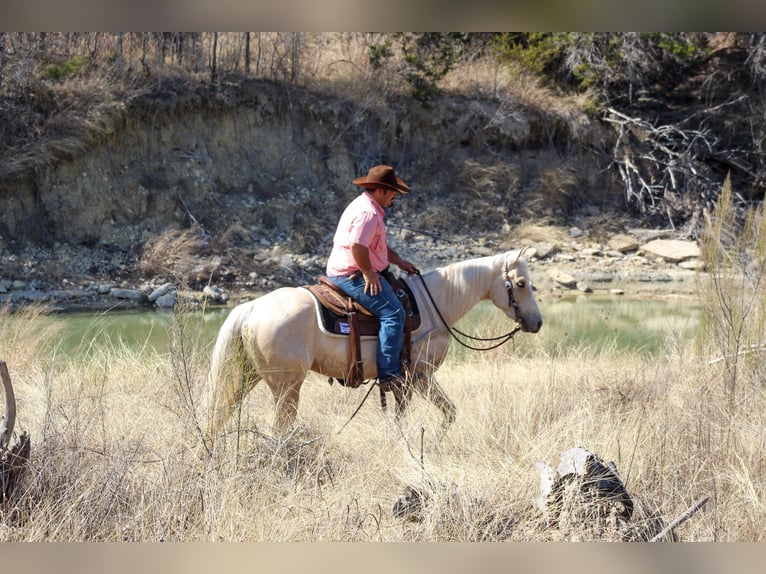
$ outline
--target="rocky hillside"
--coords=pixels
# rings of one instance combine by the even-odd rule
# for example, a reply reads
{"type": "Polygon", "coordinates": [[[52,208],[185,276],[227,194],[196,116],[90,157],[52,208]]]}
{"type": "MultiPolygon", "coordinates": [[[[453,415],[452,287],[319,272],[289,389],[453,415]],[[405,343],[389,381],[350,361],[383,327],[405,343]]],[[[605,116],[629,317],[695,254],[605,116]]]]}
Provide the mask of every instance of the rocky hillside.
{"type": "Polygon", "coordinates": [[[350,181],[375,163],[391,163],[414,190],[391,210],[389,221],[394,244],[423,268],[521,245],[543,245],[538,261],[554,261],[554,252],[567,253],[562,261],[570,272],[585,270],[574,253],[586,253],[588,267],[602,267],[606,260],[591,259],[610,250],[608,242],[614,235],[639,225],[626,214],[620,183],[612,180],[601,156],[590,150],[607,146],[612,132],[576,108],[507,110],[498,101],[446,96],[426,107],[406,99],[360,104],[266,81],[249,81],[219,88],[167,90],[103,108],[98,123],[80,146],[42,168],[29,169],[20,156],[15,177],[0,182],[0,292],[7,301],[78,290],[90,296],[116,287],[142,289],[145,294],[165,283],[198,291],[212,283],[236,295],[311,282],[323,269],[337,217],[359,190],[350,181]]]}

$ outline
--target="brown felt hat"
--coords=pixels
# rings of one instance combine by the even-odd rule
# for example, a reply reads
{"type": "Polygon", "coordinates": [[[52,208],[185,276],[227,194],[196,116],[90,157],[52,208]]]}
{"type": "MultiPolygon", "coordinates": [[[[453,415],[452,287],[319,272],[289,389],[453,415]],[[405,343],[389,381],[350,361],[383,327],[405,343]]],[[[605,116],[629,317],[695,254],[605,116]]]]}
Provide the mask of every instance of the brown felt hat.
{"type": "Polygon", "coordinates": [[[370,168],[366,176],[360,177],[353,180],[353,184],[369,189],[374,189],[380,187],[393,190],[405,194],[409,193],[410,188],[404,181],[397,177],[393,167],[386,165],[380,165],[370,168]]]}

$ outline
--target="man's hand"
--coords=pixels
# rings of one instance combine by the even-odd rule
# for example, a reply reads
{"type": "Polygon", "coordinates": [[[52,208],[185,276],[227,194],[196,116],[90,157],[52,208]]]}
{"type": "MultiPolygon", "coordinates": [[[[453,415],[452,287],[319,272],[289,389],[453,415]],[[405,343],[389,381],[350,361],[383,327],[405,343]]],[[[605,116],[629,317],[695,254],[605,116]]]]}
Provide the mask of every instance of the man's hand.
{"type": "Polygon", "coordinates": [[[411,275],[412,274],[419,273],[417,269],[410,261],[406,260],[401,257],[392,249],[388,246],[388,254],[390,262],[394,264],[402,270],[411,275]]]}
{"type": "Polygon", "coordinates": [[[410,262],[406,260],[402,260],[398,266],[398,267],[407,273],[411,275],[412,274],[418,273],[417,268],[410,262]]]}
{"type": "Polygon", "coordinates": [[[375,271],[369,270],[371,271],[363,272],[363,275],[365,282],[364,292],[369,294],[369,295],[373,296],[381,292],[381,286],[380,277],[375,271]]]}

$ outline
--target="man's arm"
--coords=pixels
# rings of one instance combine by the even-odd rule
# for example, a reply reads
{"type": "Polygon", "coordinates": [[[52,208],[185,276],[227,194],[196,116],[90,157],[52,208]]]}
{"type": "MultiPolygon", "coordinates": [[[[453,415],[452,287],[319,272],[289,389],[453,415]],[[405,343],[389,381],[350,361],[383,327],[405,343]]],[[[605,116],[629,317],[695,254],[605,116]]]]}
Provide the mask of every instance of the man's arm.
{"type": "Polygon", "coordinates": [[[380,278],[376,272],[372,268],[369,256],[369,250],[367,246],[355,242],[351,247],[351,252],[357,266],[362,273],[365,281],[365,291],[371,295],[375,295],[381,291],[380,278]]]}

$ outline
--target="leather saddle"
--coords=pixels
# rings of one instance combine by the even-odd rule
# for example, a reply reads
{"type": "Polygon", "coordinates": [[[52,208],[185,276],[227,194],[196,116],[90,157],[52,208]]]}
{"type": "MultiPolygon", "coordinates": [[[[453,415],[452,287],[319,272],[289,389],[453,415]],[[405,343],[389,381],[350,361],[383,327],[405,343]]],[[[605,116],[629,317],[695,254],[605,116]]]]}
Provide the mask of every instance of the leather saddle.
{"type": "MultiPolygon", "coordinates": [[[[378,336],[380,323],[378,317],[345,293],[340,287],[324,276],[320,276],[316,284],[302,286],[311,292],[320,304],[322,325],[326,331],[334,334],[349,336],[349,363],[348,374],[345,379],[338,379],[342,385],[356,388],[365,381],[361,351],[360,336],[378,336]]],[[[410,362],[411,346],[411,333],[420,326],[420,316],[414,296],[406,282],[388,273],[387,278],[402,303],[405,310],[404,343],[402,354],[403,368],[407,368],[410,362]]]]}

